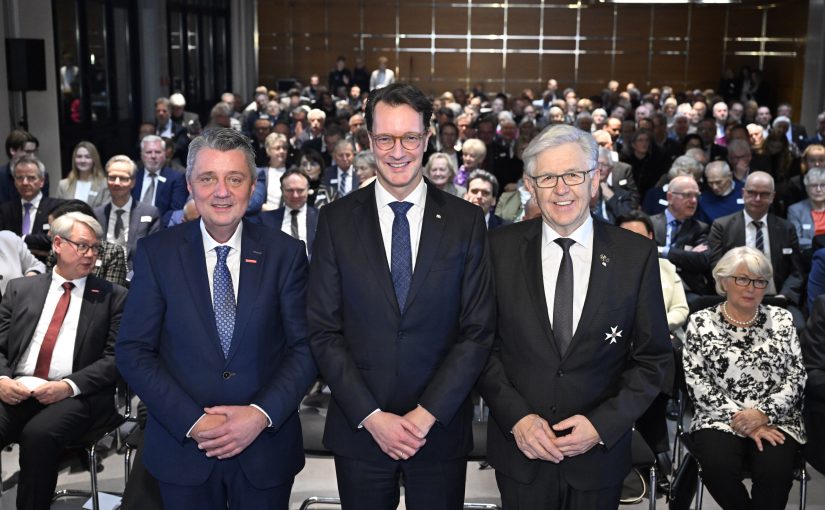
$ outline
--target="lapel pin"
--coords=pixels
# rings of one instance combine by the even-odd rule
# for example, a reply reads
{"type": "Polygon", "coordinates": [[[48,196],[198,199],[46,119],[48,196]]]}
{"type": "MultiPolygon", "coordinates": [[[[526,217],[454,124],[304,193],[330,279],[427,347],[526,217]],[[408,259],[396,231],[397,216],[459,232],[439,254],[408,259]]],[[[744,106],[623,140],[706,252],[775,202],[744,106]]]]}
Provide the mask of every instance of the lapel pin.
{"type": "Polygon", "coordinates": [[[244,260],[246,263],[257,264],[257,260],[253,259],[252,259],[246,258],[248,259],[244,259],[244,260]]]}
{"type": "Polygon", "coordinates": [[[263,253],[260,251],[253,250],[253,253],[257,255],[261,255],[263,253]]]}
{"type": "Polygon", "coordinates": [[[94,293],[100,293],[100,290],[96,288],[93,288],[89,290],[91,291],[89,292],[94,293]]]}
{"type": "Polygon", "coordinates": [[[602,254],[600,254],[599,259],[600,257],[601,264],[605,267],[606,267],[609,261],[609,259],[606,255],[602,254]]]}
{"type": "Polygon", "coordinates": [[[605,341],[609,341],[609,344],[615,344],[618,339],[622,337],[622,332],[624,331],[618,329],[618,325],[611,328],[611,333],[605,333],[605,341]]]}
{"type": "Polygon", "coordinates": [[[437,214],[435,215],[437,219],[441,219],[441,215],[439,214],[437,214]]]}

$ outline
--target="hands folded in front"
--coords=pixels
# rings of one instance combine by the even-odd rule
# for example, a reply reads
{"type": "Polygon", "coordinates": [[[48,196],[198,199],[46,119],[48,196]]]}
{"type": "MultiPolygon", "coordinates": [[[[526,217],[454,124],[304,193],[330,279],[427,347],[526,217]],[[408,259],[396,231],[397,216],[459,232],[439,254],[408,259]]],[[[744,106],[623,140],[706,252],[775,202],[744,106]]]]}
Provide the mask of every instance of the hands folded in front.
{"type": "Polygon", "coordinates": [[[539,459],[556,463],[561,462],[564,457],[570,457],[583,454],[600,442],[599,434],[588,419],[582,415],[575,415],[560,422],[551,427],[546,420],[535,414],[530,414],[518,421],[512,430],[518,448],[528,459],[539,459]],[[560,437],[555,434],[568,429],[571,431],[567,434],[560,437]]]}

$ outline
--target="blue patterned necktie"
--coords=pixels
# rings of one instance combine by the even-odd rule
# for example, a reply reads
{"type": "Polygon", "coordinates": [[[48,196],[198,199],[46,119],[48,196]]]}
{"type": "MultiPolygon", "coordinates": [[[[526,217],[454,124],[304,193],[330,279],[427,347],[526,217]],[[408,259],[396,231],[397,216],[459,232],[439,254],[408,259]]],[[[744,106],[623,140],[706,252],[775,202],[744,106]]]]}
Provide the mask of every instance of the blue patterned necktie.
{"type": "Polygon", "coordinates": [[[218,257],[214,271],[213,280],[213,294],[215,319],[223,354],[227,357],[229,352],[234,329],[236,305],[231,275],[226,262],[230,250],[230,246],[219,246],[214,249],[218,257]]]}
{"type": "Polygon", "coordinates": [[[407,202],[393,202],[389,204],[395,215],[392,228],[391,263],[391,273],[396,295],[400,310],[404,311],[406,300],[410,287],[412,276],[412,254],[409,222],[406,213],[414,204],[407,202]]]}

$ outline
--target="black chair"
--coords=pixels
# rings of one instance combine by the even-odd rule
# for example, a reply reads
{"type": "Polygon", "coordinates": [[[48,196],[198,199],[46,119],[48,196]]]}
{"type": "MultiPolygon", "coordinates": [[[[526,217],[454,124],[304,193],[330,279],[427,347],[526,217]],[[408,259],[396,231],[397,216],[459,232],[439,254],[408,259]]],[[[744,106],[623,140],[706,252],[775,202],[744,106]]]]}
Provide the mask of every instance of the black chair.
{"type": "Polygon", "coordinates": [[[657,490],[656,457],[652,450],[639,432],[635,428],[632,432],[631,449],[631,459],[632,469],[631,474],[635,473],[638,477],[638,481],[641,485],[641,491],[639,496],[620,500],[619,504],[638,504],[646,496],[648,497],[650,510],[655,510],[656,506],[657,490]]]}
{"type": "MultiPolygon", "coordinates": [[[[468,462],[478,462],[480,465],[479,469],[486,469],[490,466],[487,462],[487,428],[489,422],[486,415],[486,407],[482,398],[479,395],[476,410],[477,415],[472,424],[473,442],[473,448],[467,458],[468,462]]],[[[465,502],[463,506],[464,510],[500,510],[500,506],[492,503],[473,503],[465,502]]]]}
{"type": "MultiPolygon", "coordinates": [[[[323,444],[323,438],[326,416],[320,412],[319,408],[302,406],[299,412],[299,416],[301,424],[304,450],[307,455],[332,458],[333,454],[323,444]]],[[[303,501],[299,510],[305,510],[314,505],[335,505],[340,506],[340,498],[336,497],[310,496],[303,501]]]]}

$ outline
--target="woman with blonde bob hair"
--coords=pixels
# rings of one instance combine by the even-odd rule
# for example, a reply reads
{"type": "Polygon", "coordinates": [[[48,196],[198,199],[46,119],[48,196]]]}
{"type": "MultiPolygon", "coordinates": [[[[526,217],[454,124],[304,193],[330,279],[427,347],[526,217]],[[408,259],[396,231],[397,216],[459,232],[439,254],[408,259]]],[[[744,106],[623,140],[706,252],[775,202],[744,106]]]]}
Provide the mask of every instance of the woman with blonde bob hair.
{"type": "Polygon", "coordinates": [[[424,169],[424,175],[439,189],[462,199],[466,192],[466,188],[455,184],[454,179],[456,172],[453,160],[448,154],[438,152],[431,155],[424,169]]]}
{"type": "Polygon", "coordinates": [[[721,304],[695,313],[691,316],[684,344],[683,361],[688,393],[696,409],[689,428],[697,457],[703,471],[703,479],[714,500],[724,509],[784,509],[792,486],[795,459],[806,438],[801,411],[806,375],[796,330],[790,311],[761,303],[772,276],[771,263],[762,252],[750,247],[738,247],[727,252],[716,265],[713,272],[717,292],[727,299],[721,304]],[[745,472],[751,473],[752,485],[750,495],[742,482],[745,472]]]}
{"type": "Polygon", "coordinates": [[[72,165],[68,176],[59,182],[57,198],[68,199],[76,199],[86,202],[92,209],[110,202],[110,195],[104,170],[98,150],[93,143],[86,141],[81,141],[75,147],[72,154],[72,165]]]}

